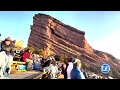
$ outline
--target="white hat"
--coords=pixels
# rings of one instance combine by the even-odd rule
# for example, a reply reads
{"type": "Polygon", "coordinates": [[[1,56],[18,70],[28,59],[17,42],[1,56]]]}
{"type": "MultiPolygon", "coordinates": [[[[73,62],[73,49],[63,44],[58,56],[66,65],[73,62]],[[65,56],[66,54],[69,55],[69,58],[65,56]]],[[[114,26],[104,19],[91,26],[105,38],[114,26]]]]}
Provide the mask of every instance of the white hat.
{"type": "Polygon", "coordinates": [[[77,62],[80,60],[76,58],[73,60],[73,64],[77,63],[77,62]]]}

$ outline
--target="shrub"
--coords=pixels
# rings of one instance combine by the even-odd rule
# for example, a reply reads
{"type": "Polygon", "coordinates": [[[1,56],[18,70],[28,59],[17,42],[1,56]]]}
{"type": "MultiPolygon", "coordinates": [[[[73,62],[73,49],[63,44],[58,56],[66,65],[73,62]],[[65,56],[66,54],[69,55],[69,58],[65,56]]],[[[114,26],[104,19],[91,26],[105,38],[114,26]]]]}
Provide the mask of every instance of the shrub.
{"type": "Polygon", "coordinates": [[[109,73],[109,76],[111,76],[115,78],[120,79],[120,74],[117,70],[112,67],[111,68],[111,69],[109,73]]]}
{"type": "Polygon", "coordinates": [[[44,50],[43,49],[39,49],[38,52],[38,54],[43,56],[44,54],[43,55],[44,50]]]}
{"type": "Polygon", "coordinates": [[[83,62],[84,63],[81,62],[82,65],[81,65],[83,69],[87,69],[87,67],[85,63],[83,62]]]}
{"type": "Polygon", "coordinates": [[[67,62],[67,56],[62,54],[58,54],[60,55],[55,55],[55,60],[57,61],[61,61],[65,63],[67,62]]]}
{"type": "Polygon", "coordinates": [[[98,67],[94,67],[90,66],[89,69],[90,71],[96,73],[96,74],[100,74],[101,72],[100,73],[100,68],[98,67]]]}

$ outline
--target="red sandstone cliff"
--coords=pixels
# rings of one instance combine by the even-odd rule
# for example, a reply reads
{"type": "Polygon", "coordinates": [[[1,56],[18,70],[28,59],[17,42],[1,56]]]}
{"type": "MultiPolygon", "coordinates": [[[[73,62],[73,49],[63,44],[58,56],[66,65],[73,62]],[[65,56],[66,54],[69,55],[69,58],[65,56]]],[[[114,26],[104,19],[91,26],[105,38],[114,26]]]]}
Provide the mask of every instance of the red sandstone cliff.
{"type": "Polygon", "coordinates": [[[33,46],[35,49],[44,48],[48,50],[48,55],[49,53],[58,54],[64,54],[68,56],[75,56],[80,57],[82,62],[84,62],[89,68],[89,66],[93,66],[95,67],[99,66],[104,63],[107,63],[114,67],[120,71],[120,64],[119,60],[118,60],[111,55],[101,51],[95,50],[88,44],[86,39],[85,38],[85,32],[76,29],[68,25],[66,25],[52,17],[48,15],[42,14],[36,14],[33,18],[33,25],[31,25],[31,31],[30,36],[28,41],[28,45],[33,46]]]}

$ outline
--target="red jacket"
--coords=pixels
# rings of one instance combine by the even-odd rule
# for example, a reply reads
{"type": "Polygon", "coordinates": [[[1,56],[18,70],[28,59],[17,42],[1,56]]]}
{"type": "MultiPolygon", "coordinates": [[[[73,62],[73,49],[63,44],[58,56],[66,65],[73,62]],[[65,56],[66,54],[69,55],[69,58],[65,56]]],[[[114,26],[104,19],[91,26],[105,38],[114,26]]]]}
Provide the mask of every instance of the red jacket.
{"type": "Polygon", "coordinates": [[[26,62],[26,59],[30,59],[30,53],[28,52],[24,52],[23,56],[23,60],[22,58],[23,62],[26,62]]]}

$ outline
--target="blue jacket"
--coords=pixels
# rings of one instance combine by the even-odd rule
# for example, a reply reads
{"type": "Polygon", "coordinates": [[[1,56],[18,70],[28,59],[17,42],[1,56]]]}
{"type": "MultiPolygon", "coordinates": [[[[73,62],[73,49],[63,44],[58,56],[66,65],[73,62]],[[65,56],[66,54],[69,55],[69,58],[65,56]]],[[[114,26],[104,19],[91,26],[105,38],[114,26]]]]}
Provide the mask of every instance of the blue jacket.
{"type": "Polygon", "coordinates": [[[85,79],[85,77],[81,71],[81,70],[74,66],[71,72],[71,79],[85,79]]]}

